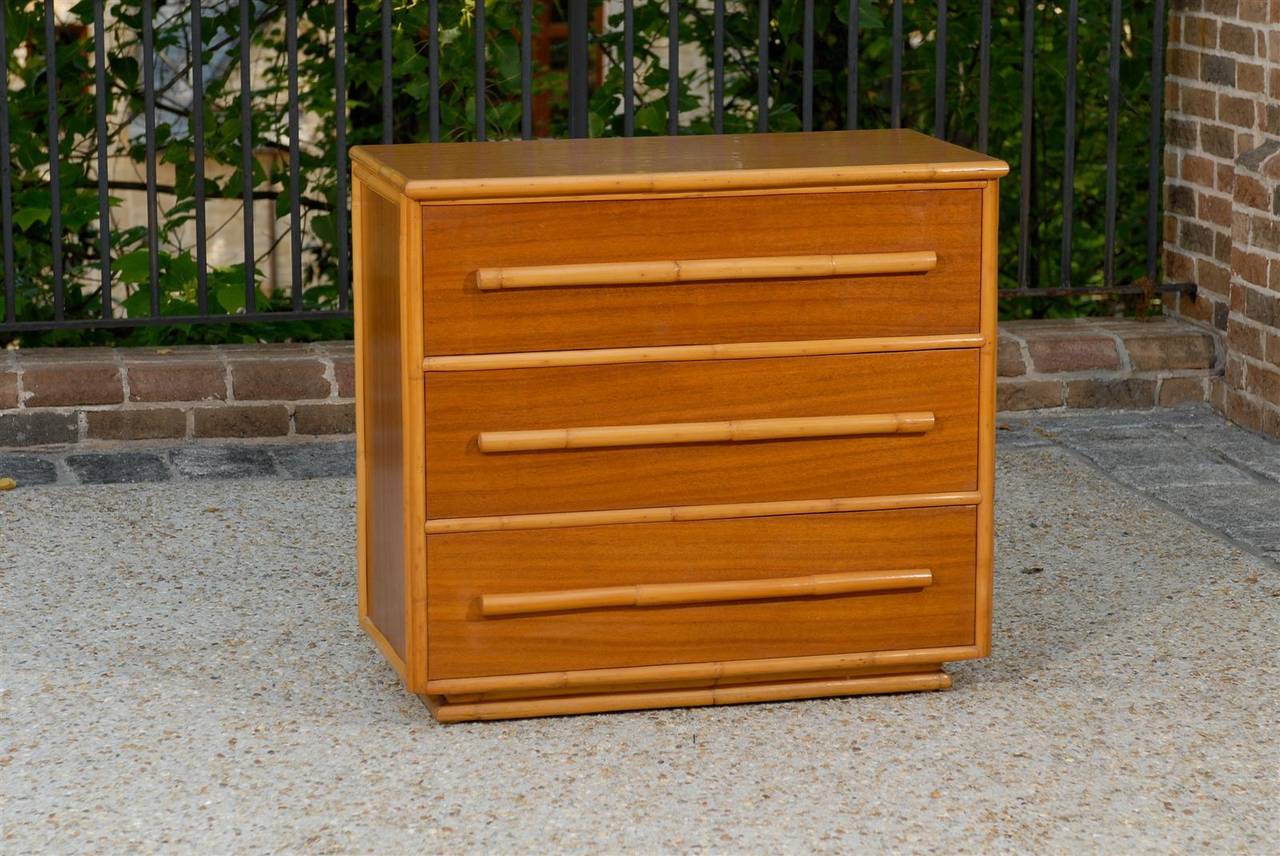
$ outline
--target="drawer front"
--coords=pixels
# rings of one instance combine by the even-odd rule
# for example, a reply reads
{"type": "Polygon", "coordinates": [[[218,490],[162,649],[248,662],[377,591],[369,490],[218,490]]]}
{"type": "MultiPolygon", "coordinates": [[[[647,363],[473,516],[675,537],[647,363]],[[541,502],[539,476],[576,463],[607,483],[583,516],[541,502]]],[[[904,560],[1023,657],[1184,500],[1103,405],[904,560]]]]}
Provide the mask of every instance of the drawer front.
{"type": "Polygon", "coordinates": [[[972,645],[975,619],[975,513],[972,506],[876,512],[435,535],[428,537],[429,639],[431,679],[537,672],[972,645]]]}
{"type": "Polygon", "coordinates": [[[427,515],[442,518],[964,491],[976,489],[978,351],[972,349],[925,352],[427,373],[427,515]]]}
{"type": "Polygon", "coordinates": [[[953,189],[811,193],[656,199],[426,206],[423,211],[427,352],[433,355],[751,341],[770,341],[976,332],[979,324],[980,189],[953,189]]]}

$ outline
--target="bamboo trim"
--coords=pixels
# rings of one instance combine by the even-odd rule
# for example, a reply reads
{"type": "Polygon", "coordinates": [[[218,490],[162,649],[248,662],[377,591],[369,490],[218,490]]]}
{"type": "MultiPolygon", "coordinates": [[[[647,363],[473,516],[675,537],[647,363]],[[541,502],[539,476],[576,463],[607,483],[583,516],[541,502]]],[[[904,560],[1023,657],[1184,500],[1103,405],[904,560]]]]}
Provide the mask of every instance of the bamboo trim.
{"type": "Polygon", "coordinates": [[[721,504],[622,509],[478,517],[428,519],[425,532],[430,535],[485,531],[505,531],[621,524],[667,522],[788,515],[817,514],[916,508],[978,505],[983,496],[977,491],[940,493],[721,504]]]}
{"type": "Polygon", "coordinates": [[[819,597],[843,594],[925,588],[933,583],[932,573],[926,569],[911,569],[845,573],[697,583],[642,584],[570,590],[481,595],[479,609],[481,616],[505,616],[597,608],[670,606],[748,600],[819,597]]]}
{"type": "Polygon", "coordinates": [[[970,659],[980,656],[975,646],[954,646],[939,648],[817,655],[761,659],[694,663],[438,679],[427,682],[427,693],[438,696],[454,696],[502,692],[534,695],[554,691],[599,691],[672,682],[696,682],[705,686],[785,679],[797,676],[830,673],[845,675],[852,671],[875,668],[899,668],[970,659]]]}
{"type": "Polygon", "coordinates": [[[951,680],[943,671],[925,673],[824,680],[810,680],[713,688],[621,693],[455,704],[437,704],[432,712],[440,722],[521,718],[627,710],[736,704],[771,701],[795,700],[808,698],[941,690],[951,687],[951,680]]]}
{"type": "Polygon", "coordinates": [[[874,353],[974,348],[981,348],[988,341],[981,333],[967,334],[716,344],[572,350],[426,357],[423,362],[423,371],[470,371],[633,363],[744,359],[874,353]]]}
{"type": "MultiPolygon", "coordinates": [[[[401,239],[402,253],[400,272],[402,339],[399,370],[402,378],[403,474],[403,503],[405,575],[404,582],[407,684],[410,691],[417,691],[426,685],[428,673],[428,645],[425,524],[426,516],[427,474],[425,426],[425,384],[417,367],[425,357],[423,241],[401,239]]],[[[400,203],[400,232],[402,236],[420,236],[422,232],[422,205],[401,198],[400,203]]]]}
{"type": "Polygon", "coordinates": [[[969,163],[932,163],[769,169],[610,174],[603,175],[514,177],[510,178],[410,180],[391,168],[380,165],[374,168],[389,182],[400,186],[407,197],[414,200],[466,199],[577,195],[606,196],[629,193],[659,193],[689,191],[795,187],[836,186],[844,184],[882,184],[924,182],[928,183],[995,178],[1008,174],[1008,166],[1002,162],[980,161],[969,163]]]}
{"type": "Polygon", "coordinates": [[[480,291],[585,286],[652,285],[722,280],[815,278],[852,275],[920,273],[936,269],[937,257],[934,251],[909,252],[726,258],[684,260],[637,261],[609,263],[487,268],[477,270],[475,276],[476,286],[480,291]]]}
{"type": "Polygon", "coordinates": [[[975,642],[985,655],[989,654],[991,642],[994,532],[995,455],[996,451],[995,424],[996,403],[998,282],[998,181],[991,181],[983,191],[982,204],[982,223],[980,325],[987,340],[980,353],[979,372],[979,437],[977,463],[977,486],[984,498],[977,511],[977,525],[975,579],[975,642]]]}
{"type": "Polygon", "coordinates": [[[857,436],[927,432],[934,428],[935,418],[932,412],[905,412],[899,413],[804,417],[640,425],[611,426],[481,433],[478,437],[478,449],[484,453],[502,453],[518,451],[567,450],[625,446],[752,442],[766,440],[842,436],[857,436]]]}
{"type": "MultiPolygon", "coordinates": [[[[885,192],[894,191],[926,191],[972,189],[982,189],[987,180],[932,182],[926,181],[879,183],[863,185],[836,185],[824,183],[792,187],[780,186],[757,188],[708,189],[652,193],[636,192],[609,194],[608,201],[739,197],[750,196],[780,196],[800,194],[885,192]]],[[[444,199],[426,200],[422,204],[437,206],[538,203],[543,202],[596,202],[601,198],[597,195],[585,194],[548,194],[505,198],[479,197],[463,199],[444,199]]]]}
{"type": "Polygon", "coordinates": [[[366,417],[365,343],[364,278],[363,270],[364,252],[363,195],[366,187],[358,172],[353,170],[351,185],[351,304],[353,312],[353,338],[357,340],[354,355],[355,406],[356,416],[356,527],[357,583],[357,612],[362,625],[373,626],[369,616],[369,568],[368,461],[366,417]]]}
{"type": "Polygon", "coordinates": [[[371,638],[401,679],[407,682],[409,676],[405,662],[391,644],[368,616],[361,613],[358,617],[359,624],[371,638]]]}
{"type": "Polygon", "coordinates": [[[352,162],[352,173],[353,179],[359,179],[365,187],[384,199],[399,206],[402,196],[400,183],[388,180],[381,169],[372,169],[359,162],[352,162]]]}
{"type": "MultiPolygon", "coordinates": [[[[775,683],[781,680],[785,681],[864,677],[878,677],[896,674],[916,673],[941,670],[941,663],[931,662],[895,666],[833,670],[800,670],[781,675],[721,683],[727,685],[759,683],[775,683]]],[[[440,697],[443,703],[468,703],[486,701],[496,701],[584,694],[582,690],[552,688],[535,692],[519,691],[456,694],[440,697]]],[[[680,679],[646,683],[619,683],[608,688],[608,693],[682,689],[704,689],[713,685],[705,680],[680,679]]]]}

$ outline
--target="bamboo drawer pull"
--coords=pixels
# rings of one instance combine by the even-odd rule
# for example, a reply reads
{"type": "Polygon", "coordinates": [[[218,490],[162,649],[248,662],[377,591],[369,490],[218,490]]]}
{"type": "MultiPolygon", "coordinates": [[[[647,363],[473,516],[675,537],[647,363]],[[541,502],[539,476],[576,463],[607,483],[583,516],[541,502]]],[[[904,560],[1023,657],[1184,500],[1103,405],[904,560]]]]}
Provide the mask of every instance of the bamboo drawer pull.
{"type": "Polygon", "coordinates": [[[848,436],[927,432],[934,427],[935,419],[932,411],[819,417],[806,417],[622,426],[612,426],[482,433],[478,437],[478,446],[482,453],[672,444],[738,442],[815,437],[848,436]]]}
{"type": "Polygon", "coordinates": [[[483,616],[505,616],[597,608],[670,606],[744,600],[815,597],[854,593],[924,588],[932,583],[932,572],[926,569],[909,569],[701,583],[648,584],[558,591],[486,595],[480,597],[480,611],[483,616]]]}
{"type": "Polygon", "coordinates": [[[593,286],[670,284],[719,280],[811,278],[856,275],[920,273],[933,270],[938,262],[935,251],[728,258],[489,268],[476,270],[476,285],[481,292],[511,289],[593,286]]]}

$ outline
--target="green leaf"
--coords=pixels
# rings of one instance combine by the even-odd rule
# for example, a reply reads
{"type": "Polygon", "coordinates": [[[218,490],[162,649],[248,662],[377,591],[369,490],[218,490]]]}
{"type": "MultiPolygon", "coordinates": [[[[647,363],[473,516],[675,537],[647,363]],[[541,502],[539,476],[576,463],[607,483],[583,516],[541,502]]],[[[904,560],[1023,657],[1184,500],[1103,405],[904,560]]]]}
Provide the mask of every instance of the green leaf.
{"type": "Polygon", "coordinates": [[[36,222],[44,223],[48,223],[51,217],[51,209],[47,207],[43,208],[26,207],[18,210],[13,216],[14,223],[22,230],[26,229],[36,222]]]}
{"type": "Polygon", "coordinates": [[[149,261],[150,255],[148,250],[136,250],[125,254],[115,261],[114,268],[120,280],[127,283],[140,284],[148,281],[150,269],[149,261]]]}
{"type": "Polygon", "coordinates": [[[214,297],[223,310],[232,314],[237,314],[243,311],[245,307],[245,294],[243,284],[237,284],[227,283],[214,288],[214,297]]]}

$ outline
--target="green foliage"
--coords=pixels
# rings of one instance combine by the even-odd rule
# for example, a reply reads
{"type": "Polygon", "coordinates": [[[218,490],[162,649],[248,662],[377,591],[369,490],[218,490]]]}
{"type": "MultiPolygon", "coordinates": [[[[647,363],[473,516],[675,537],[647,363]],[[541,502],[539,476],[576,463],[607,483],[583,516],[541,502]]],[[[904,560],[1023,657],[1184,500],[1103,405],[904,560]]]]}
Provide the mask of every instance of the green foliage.
{"type": "MultiPolygon", "coordinates": [[[[1054,3],[1035,6],[1035,106],[1031,122],[1032,161],[1021,164],[1022,2],[993,3],[989,149],[1013,167],[1002,191],[1001,285],[1017,285],[1021,172],[1031,171],[1027,263],[1030,285],[1101,284],[1103,269],[1109,8],[1107,0],[1081,0],[1074,191],[1074,251],[1069,272],[1061,269],[1067,15],[1054,3]]],[[[172,185],[162,188],[154,291],[146,228],[114,226],[110,232],[114,314],[146,315],[154,303],[165,316],[198,312],[195,248],[186,234],[195,215],[194,141],[189,129],[189,6],[159,3],[153,23],[157,56],[175,72],[158,78],[156,144],[160,164],[172,167],[172,185]]],[[[48,104],[43,2],[5,0],[12,177],[16,314],[20,321],[52,318],[54,303],[48,104]]],[[[101,315],[92,0],[82,0],[61,20],[55,55],[65,308],[68,319],[101,315]]],[[[304,237],[304,298],[306,309],[336,309],[338,260],[334,37],[335,3],[299,3],[298,70],[301,111],[319,117],[319,136],[301,146],[300,203],[304,237]]],[[[1152,2],[1126,3],[1120,68],[1118,214],[1114,264],[1119,285],[1137,281],[1145,274],[1145,253],[1152,2]]],[[[239,201],[242,194],[239,5],[235,0],[206,0],[204,13],[206,197],[239,201]]],[[[255,197],[274,199],[278,216],[289,212],[287,67],[284,2],[259,0],[253,5],[256,87],[251,94],[255,197]]],[[[144,161],[140,0],[109,1],[105,105],[110,153],[144,161]]],[[[161,344],[350,336],[350,323],[338,321],[177,325],[124,330],[62,331],[16,335],[23,345],[82,343],[161,344]]],[[[430,107],[428,2],[395,0],[391,136],[397,142],[428,140],[430,107]]],[[[348,145],[382,142],[381,0],[348,0],[346,5],[348,145]]],[[[475,139],[474,0],[440,3],[440,129],[444,140],[475,139]]],[[[487,0],[486,9],[486,127],[488,139],[518,137],[521,126],[519,0],[487,0]]],[[[947,22],[945,137],[961,145],[978,146],[980,5],[952,3],[947,22]]],[[[801,129],[803,0],[773,0],[769,28],[769,129],[780,133],[801,129]]],[[[667,3],[637,0],[635,12],[636,134],[665,134],[668,126],[667,3]]],[[[847,126],[847,0],[815,0],[814,127],[820,130],[847,126]]],[[[756,125],[758,3],[726,3],[724,125],[726,132],[754,132],[756,125]]],[[[857,125],[864,128],[890,125],[891,0],[860,0],[857,125]]],[[[903,123],[926,133],[934,133],[936,4],[904,0],[903,123]]],[[[681,41],[702,45],[706,66],[680,69],[681,133],[712,132],[711,63],[714,30],[711,3],[681,3],[681,41]]],[[[593,137],[623,133],[622,21],[619,13],[592,42],[603,58],[604,78],[589,96],[589,128],[593,137]]],[[[208,311],[235,314],[245,310],[244,263],[208,267],[208,311]]],[[[534,67],[534,92],[549,99],[552,135],[568,132],[562,51],[551,67],[534,67]]],[[[1004,301],[1007,316],[1113,311],[1105,301],[1004,301]]],[[[253,271],[259,309],[289,309],[289,292],[266,290],[260,252],[253,271]]],[[[116,176],[111,194],[111,210],[118,214],[121,190],[139,186],[116,176]]],[[[568,0],[536,0],[535,21],[545,6],[562,16],[568,0]]]]}

